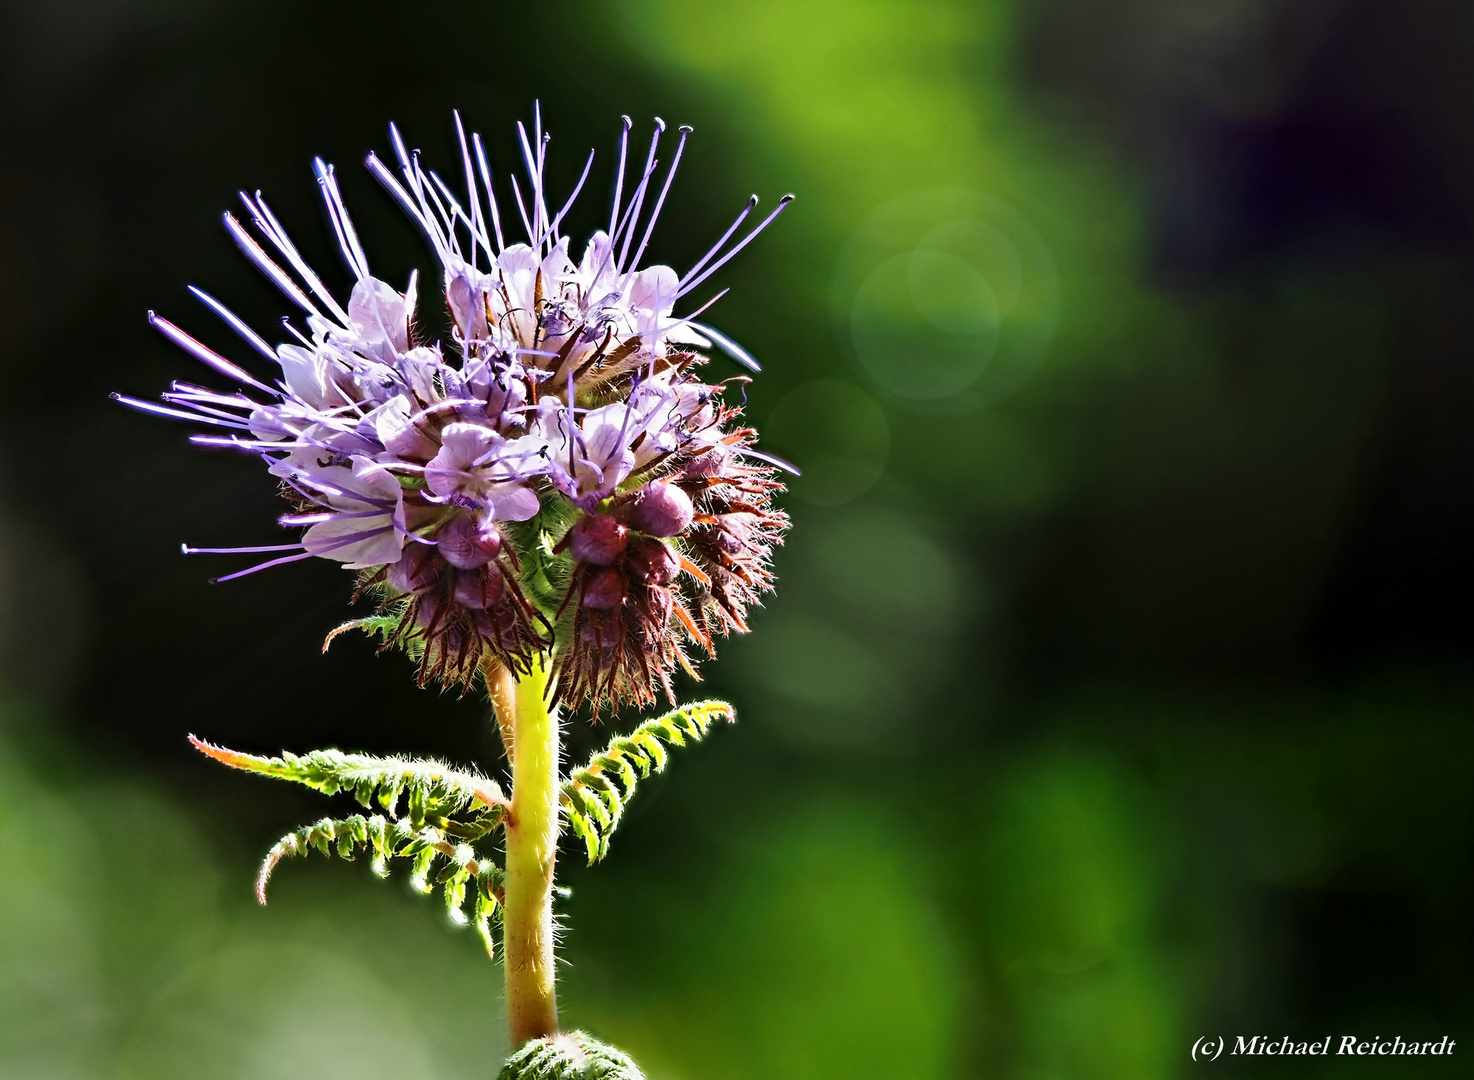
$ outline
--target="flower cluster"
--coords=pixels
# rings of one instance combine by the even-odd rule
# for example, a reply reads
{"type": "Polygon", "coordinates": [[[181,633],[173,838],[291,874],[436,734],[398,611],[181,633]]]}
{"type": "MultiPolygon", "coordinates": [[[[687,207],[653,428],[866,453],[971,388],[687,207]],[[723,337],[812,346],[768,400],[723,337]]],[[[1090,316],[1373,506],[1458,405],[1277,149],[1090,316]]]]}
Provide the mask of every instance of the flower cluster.
{"type": "Polygon", "coordinates": [[[269,560],[218,580],[309,557],[328,558],[359,572],[360,591],[377,598],[389,638],[419,656],[420,676],[467,686],[489,662],[522,672],[536,654],[553,654],[560,701],[600,707],[649,703],[678,666],[692,672],[692,648],[711,654],[713,637],[745,628],[745,611],[770,584],[769,556],[788,522],[771,504],[784,463],[761,452],[723,390],[746,376],[711,383],[700,376],[713,344],[753,371],[758,367],[740,347],[696,319],[712,301],[680,318],[673,309],[772,221],[789,201],[732,244],[755,199],[685,276],[665,266],[638,267],[674,176],[690,129],[682,127],[671,163],[654,195],[661,122],[625,201],[630,122],[625,118],[610,223],[574,258],[560,226],[589,173],[593,153],[568,201],[550,214],[543,181],[548,136],[517,125],[529,190],[510,182],[526,243],[507,243],[480,136],[468,140],[456,116],[467,195],[460,197],[389,129],[399,175],[371,153],[366,166],[424,232],[439,261],[450,341],[431,341],[418,320],[416,279],[402,292],[373,276],[330,167],[314,162],[324,202],[354,284],[344,306],[306,263],[260,194],[241,196],[263,244],[228,212],[224,224],[244,254],[305,314],[305,331],[284,320],[293,340],[274,347],[210,295],[193,293],[276,370],[268,383],[152,312],[149,319],[168,339],[240,387],[229,393],[177,381],[159,404],[121,397],[128,405],[219,429],[192,441],[258,454],[294,505],[281,524],[306,529],[296,544],[186,551],[269,553],[269,560]]]}

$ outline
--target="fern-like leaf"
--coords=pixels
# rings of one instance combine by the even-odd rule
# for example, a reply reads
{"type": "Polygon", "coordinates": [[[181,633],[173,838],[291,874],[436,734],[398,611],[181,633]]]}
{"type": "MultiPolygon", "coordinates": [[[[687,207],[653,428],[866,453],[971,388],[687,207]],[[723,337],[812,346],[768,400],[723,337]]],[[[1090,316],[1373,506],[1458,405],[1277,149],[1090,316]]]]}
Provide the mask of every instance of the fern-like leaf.
{"type": "Polygon", "coordinates": [[[336,638],[350,630],[358,630],[387,644],[392,638],[400,622],[400,613],[395,611],[387,611],[342,623],[327,634],[322,645],[322,651],[326,653],[336,638]]]}
{"type": "Polygon", "coordinates": [[[318,853],[352,860],[363,852],[370,853],[373,872],[380,877],[388,877],[390,860],[401,858],[412,861],[411,886],[425,895],[440,889],[450,918],[458,924],[474,923],[490,957],[495,955],[493,924],[499,922],[504,873],[491,859],[480,859],[468,843],[457,843],[446,831],[429,825],[416,826],[406,819],[393,820],[379,814],[355,815],[343,819],[326,818],[288,833],[272,847],[262,864],[256,883],[256,898],[265,905],[267,884],[277,864],[284,858],[318,853]],[[475,883],[470,916],[466,912],[466,890],[475,883]]]}
{"type": "Polygon", "coordinates": [[[406,812],[411,822],[417,825],[427,820],[438,823],[458,815],[474,803],[479,803],[481,816],[494,817],[498,824],[509,803],[495,780],[434,761],[344,753],[334,749],[313,751],[301,756],[286,751],[279,757],[261,757],[216,746],[191,735],[190,742],[206,756],[236,769],[302,784],[325,794],[347,793],[367,808],[377,803],[391,818],[397,818],[400,799],[407,795],[406,812]]]}
{"type": "Polygon", "coordinates": [[[495,925],[499,923],[504,873],[491,859],[480,856],[472,846],[502,826],[510,804],[492,779],[432,761],[374,757],[331,750],[266,758],[225,749],[191,736],[192,745],[211,758],[244,771],[299,783],[326,794],[349,793],[365,808],[380,807],[384,812],[323,819],[287,834],[272,847],[261,867],[256,886],[257,897],[264,905],[268,881],[281,859],[316,852],[349,860],[368,852],[374,873],[386,877],[391,859],[409,860],[411,885],[423,894],[441,891],[450,918],[458,924],[474,923],[489,955],[494,955],[495,925]],[[466,911],[468,888],[472,891],[469,916],[466,911]]]}
{"type": "Polygon", "coordinates": [[[572,773],[561,789],[561,803],[571,831],[584,841],[590,865],[607,855],[610,836],[617,826],[639,780],[663,769],[668,759],[667,746],[684,746],[687,740],[700,741],[718,720],[732,721],[736,717],[730,705],[720,701],[706,701],[688,705],[641,724],[630,735],[616,737],[605,750],[595,756],[588,765],[572,773]]]}

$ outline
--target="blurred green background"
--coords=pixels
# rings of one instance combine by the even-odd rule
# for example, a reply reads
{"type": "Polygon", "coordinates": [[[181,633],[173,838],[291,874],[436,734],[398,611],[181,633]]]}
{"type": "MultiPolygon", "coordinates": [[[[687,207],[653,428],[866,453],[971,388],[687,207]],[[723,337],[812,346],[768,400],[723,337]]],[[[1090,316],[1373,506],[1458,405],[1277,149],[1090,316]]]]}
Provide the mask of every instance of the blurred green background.
{"type": "MultiPolygon", "coordinates": [[[[209,587],[218,566],[180,557],[177,544],[276,543],[274,493],[255,463],[190,450],[181,429],[112,407],[110,389],[147,397],[194,370],[143,323],[151,306],[220,345],[224,335],[182,291],[194,281],[267,327],[284,311],[217,227],[238,186],[262,187],[306,251],[340,285],[307,161],[333,159],[378,271],[393,281],[428,261],[409,227],[356,164],[394,118],[435,163],[451,162],[451,107],[486,134],[498,172],[513,166],[512,124],[539,98],[554,135],[554,189],[572,184],[589,145],[601,153],[572,233],[580,240],[603,213],[619,113],[697,128],[652,252],[684,268],[753,192],[799,194],[793,210],[721,277],[734,291],[710,317],[766,364],[748,399],[767,446],[804,464],[776,596],[706,674],[742,717],[641,792],[604,866],[566,865],[564,1018],[633,1051],[655,1080],[1256,1076],[1455,1076],[1473,1046],[1474,640],[1474,428],[1474,9],[1426,0],[1035,0],[776,0],[533,5],[61,0],[0,6],[0,323],[4,329],[0,443],[0,1077],[464,1079],[491,1076],[504,1053],[498,970],[399,881],[374,885],[362,865],[287,864],[262,910],[248,891],[256,860],[277,834],[325,812],[323,800],[225,773],[188,753],[186,731],[246,749],[395,749],[498,765],[484,703],[413,689],[408,663],[349,639],[320,656],[321,635],[344,617],[348,578],[325,562],[209,587]],[[1189,1061],[1199,1035],[1458,1038],[1449,1060],[1189,1061]]],[[[570,736],[579,755],[608,736],[579,719],[570,736]]]]}

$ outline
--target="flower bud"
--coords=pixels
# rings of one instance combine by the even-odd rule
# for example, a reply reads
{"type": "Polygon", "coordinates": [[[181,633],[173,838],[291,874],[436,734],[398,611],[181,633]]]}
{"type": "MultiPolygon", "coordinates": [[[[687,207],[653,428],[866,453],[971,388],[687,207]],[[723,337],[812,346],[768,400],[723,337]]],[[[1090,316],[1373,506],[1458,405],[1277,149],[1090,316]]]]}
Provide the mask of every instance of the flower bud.
{"type": "Polygon", "coordinates": [[[470,610],[472,623],[480,634],[487,639],[505,644],[513,642],[517,639],[517,621],[514,605],[501,605],[489,610],[470,610]]]}
{"type": "Polygon", "coordinates": [[[583,642],[604,649],[612,649],[618,644],[620,635],[620,622],[618,618],[603,618],[591,619],[582,626],[579,636],[583,642]]]}
{"type": "Polygon", "coordinates": [[[599,566],[611,566],[624,551],[628,540],[628,529],[610,517],[602,515],[588,515],[579,519],[572,528],[570,538],[570,549],[575,559],[583,563],[599,566]]]}
{"type": "Polygon", "coordinates": [[[722,522],[715,534],[715,546],[722,552],[730,556],[735,556],[742,550],[746,542],[746,531],[740,523],[729,519],[722,522]]]}
{"type": "Polygon", "coordinates": [[[637,538],[630,545],[626,563],[632,575],[649,585],[667,586],[675,577],[679,570],[679,560],[668,544],[662,541],[648,538],[637,538]]]}
{"type": "Polygon", "coordinates": [[[435,586],[438,574],[435,562],[435,548],[418,542],[405,543],[401,558],[387,569],[386,580],[389,585],[400,592],[415,594],[427,592],[435,586]]]}
{"type": "Polygon", "coordinates": [[[414,621],[423,631],[434,631],[440,627],[445,608],[442,600],[437,593],[428,593],[420,597],[414,608],[414,621]]]}
{"type": "Polygon", "coordinates": [[[446,562],[459,569],[472,570],[486,565],[496,558],[502,542],[494,528],[481,529],[470,517],[457,516],[439,529],[435,535],[439,552],[446,562]]]}
{"type": "Polygon", "coordinates": [[[702,479],[722,475],[732,455],[730,449],[719,442],[688,461],[683,470],[684,474],[689,477],[702,479]]]}
{"type": "Polygon", "coordinates": [[[453,656],[461,651],[467,638],[463,629],[454,623],[450,623],[438,631],[434,639],[427,644],[427,648],[435,650],[446,656],[453,656]]]}
{"type": "Polygon", "coordinates": [[[678,535],[690,525],[694,517],[694,509],[691,499],[681,488],[664,481],[656,481],[648,484],[639,491],[630,513],[630,521],[638,529],[652,536],[667,537],[678,535]]]}
{"type": "Polygon", "coordinates": [[[465,338],[481,339],[487,335],[487,327],[482,289],[474,283],[465,270],[451,278],[446,291],[447,304],[457,327],[465,338]]]}
{"type": "Polygon", "coordinates": [[[611,609],[619,607],[625,598],[626,586],[623,574],[615,567],[607,567],[599,570],[590,576],[583,589],[582,604],[587,607],[597,609],[611,609]]]}
{"type": "Polygon", "coordinates": [[[488,565],[476,570],[467,571],[457,575],[453,591],[455,600],[466,607],[477,610],[483,610],[495,607],[501,599],[504,588],[504,581],[500,569],[494,565],[488,565]]]}
{"type": "Polygon", "coordinates": [[[655,589],[650,591],[645,601],[649,609],[647,615],[653,626],[647,625],[645,632],[648,636],[654,628],[663,629],[673,610],[674,601],[669,589],[655,589]]]}

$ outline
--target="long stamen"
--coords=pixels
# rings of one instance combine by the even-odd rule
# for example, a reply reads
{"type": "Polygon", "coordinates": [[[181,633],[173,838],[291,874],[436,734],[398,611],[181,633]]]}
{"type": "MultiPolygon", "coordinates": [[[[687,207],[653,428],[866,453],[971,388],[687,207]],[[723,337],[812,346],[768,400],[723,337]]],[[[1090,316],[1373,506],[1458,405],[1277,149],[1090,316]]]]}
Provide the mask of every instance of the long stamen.
{"type": "Polygon", "coordinates": [[[304,545],[300,543],[291,544],[245,546],[237,547],[197,547],[186,544],[181,544],[181,552],[186,555],[201,554],[234,554],[261,553],[277,551],[297,551],[302,550],[304,545]]]}
{"type": "Polygon", "coordinates": [[[629,229],[625,235],[623,244],[616,266],[621,273],[628,264],[627,258],[633,233],[638,221],[641,206],[646,192],[648,180],[655,167],[655,155],[660,136],[665,132],[665,123],[661,118],[655,117],[656,126],[647,157],[645,176],[635,195],[629,229]]]}
{"type": "Polygon", "coordinates": [[[780,201],[778,207],[735,246],[713,264],[698,277],[682,285],[676,294],[677,299],[694,289],[733,258],[774,221],[787,207],[793,201],[794,195],[785,195],[780,201]]]}
{"type": "MultiPolygon", "coordinates": [[[[243,410],[249,412],[261,407],[259,402],[246,398],[243,394],[229,395],[218,394],[177,381],[171,384],[171,389],[162,396],[164,400],[189,405],[196,401],[215,405],[227,409],[243,410]]],[[[234,419],[240,419],[233,413],[219,413],[234,419]]]]}
{"type": "Polygon", "coordinates": [[[465,176],[468,201],[471,209],[470,227],[472,236],[471,257],[470,262],[473,269],[476,264],[476,248],[478,243],[485,247],[489,257],[494,260],[495,256],[485,232],[480,196],[474,175],[471,157],[464,129],[459,112],[454,110],[453,115],[465,176]]]}
{"type": "Polygon", "coordinates": [[[761,371],[761,367],[755,359],[744,349],[730,338],[706,324],[693,321],[690,324],[696,331],[709,338],[730,357],[755,373],[761,371]]]}
{"type": "Polygon", "coordinates": [[[472,140],[482,181],[487,191],[489,208],[497,244],[498,253],[505,249],[502,232],[497,201],[492,184],[492,177],[482,141],[478,133],[473,133],[472,140]]]}
{"type": "Polygon", "coordinates": [[[276,363],[277,357],[275,350],[261,337],[257,334],[242,320],[216,299],[195,286],[191,285],[187,287],[191,293],[208,307],[238,335],[264,357],[276,363]]]}
{"type": "Polygon", "coordinates": [[[244,570],[210,579],[211,584],[218,584],[227,582],[267,569],[314,557],[316,553],[305,551],[294,555],[267,561],[244,570]]]}
{"type": "Polygon", "coordinates": [[[424,191],[423,176],[413,155],[408,152],[396,125],[390,123],[389,128],[391,143],[409,192],[414,195],[418,208],[413,214],[426,231],[434,248],[443,261],[450,248],[447,238],[442,235],[424,191]]]}
{"type": "Polygon", "coordinates": [[[747,204],[737,217],[714,245],[691,268],[682,278],[683,282],[689,280],[703,268],[707,263],[723,246],[758,203],[759,197],[755,194],[749,197],[747,204]]]}
{"type": "Polygon", "coordinates": [[[557,237],[557,231],[561,222],[576,200],[588,176],[596,153],[591,149],[580,177],[571,194],[550,225],[550,234],[556,243],[557,237]]]}
{"type": "Polygon", "coordinates": [[[459,257],[459,244],[455,234],[455,216],[437,192],[437,187],[444,187],[437,176],[421,169],[417,151],[414,162],[423,196],[428,198],[427,205],[433,206],[444,228],[443,237],[444,250],[459,257]]]}
{"type": "Polygon", "coordinates": [[[260,191],[255,192],[254,200],[243,191],[239,195],[243,203],[252,212],[253,222],[287,260],[314,294],[343,322],[347,323],[347,314],[298,251],[279,222],[269,208],[260,191]]]}
{"type": "Polygon", "coordinates": [[[538,171],[536,181],[535,203],[537,211],[541,216],[540,227],[550,252],[556,240],[552,235],[546,200],[546,190],[545,171],[547,146],[551,137],[544,133],[539,140],[538,155],[538,171]]]}
{"type": "Polygon", "coordinates": [[[241,430],[249,430],[249,425],[243,422],[232,422],[202,415],[198,413],[173,408],[137,399],[113,392],[111,399],[134,409],[172,418],[199,423],[204,423],[241,430]]]}
{"type": "MultiPolygon", "coordinates": [[[[625,234],[625,230],[632,230],[632,218],[637,209],[636,204],[632,201],[616,229],[610,236],[610,244],[594,275],[594,280],[598,280],[613,260],[620,236],[625,234]]],[[[645,173],[637,189],[637,194],[642,193],[652,174],[656,163],[652,163],[651,167],[645,173]]],[[[620,273],[620,264],[616,261],[614,265],[616,274],[620,273]]]]}
{"type": "Polygon", "coordinates": [[[357,278],[362,281],[370,276],[368,262],[339,191],[332,166],[325,163],[321,157],[315,157],[313,163],[314,171],[320,185],[330,218],[346,260],[357,278]]]}
{"type": "Polygon", "coordinates": [[[227,401],[225,409],[211,403],[212,398],[202,395],[180,394],[165,392],[160,399],[170,404],[181,405],[193,410],[201,416],[215,417],[236,424],[243,418],[237,413],[228,410],[242,408],[241,404],[227,401]]]}
{"type": "Polygon", "coordinates": [[[802,474],[798,467],[787,461],[774,455],[759,451],[751,447],[738,445],[733,448],[736,453],[765,462],[791,474],[795,476],[801,476],[802,474]]]}
{"type": "Polygon", "coordinates": [[[688,125],[682,125],[679,129],[680,137],[677,149],[640,244],[630,264],[631,268],[640,266],[640,260],[650,239],[678,167],[688,137],[694,129],[688,125]]]}
{"type": "Polygon", "coordinates": [[[537,147],[537,160],[535,202],[537,209],[541,214],[540,228],[548,227],[549,222],[545,200],[545,164],[547,144],[550,136],[542,130],[540,100],[534,100],[534,134],[537,147]]]}
{"type": "Polygon", "coordinates": [[[232,214],[227,211],[223,216],[224,225],[242,252],[280,291],[310,315],[323,317],[318,308],[276,263],[272,261],[232,214]]]}
{"type": "Polygon", "coordinates": [[[200,446],[241,450],[257,454],[267,451],[320,448],[321,444],[316,442],[301,441],[297,442],[242,439],[237,436],[215,436],[191,435],[188,441],[192,444],[200,446]]]}
{"type": "Polygon", "coordinates": [[[470,231],[473,243],[473,252],[476,238],[472,218],[460,204],[447,184],[440,178],[438,174],[431,170],[428,175],[449,208],[448,220],[453,223],[457,217],[464,221],[470,231]]]}
{"type": "MultiPolygon", "coordinates": [[[[525,126],[519,121],[517,125],[519,139],[530,183],[532,184],[531,197],[531,214],[529,218],[524,208],[524,217],[529,219],[528,229],[531,243],[534,248],[540,247],[540,235],[538,231],[541,224],[538,210],[540,198],[539,168],[537,158],[532,149],[525,126]]],[[[515,178],[512,179],[515,187],[515,178]]]]}
{"type": "Polygon", "coordinates": [[[314,347],[314,343],[293,324],[291,322],[289,317],[283,317],[281,321],[283,327],[299,341],[301,345],[310,350],[314,347]]]}
{"type": "Polygon", "coordinates": [[[519,209],[524,227],[528,235],[530,244],[535,248],[539,247],[534,225],[528,214],[516,177],[512,175],[510,179],[515,199],[519,209]]]}
{"type": "Polygon", "coordinates": [[[370,152],[365,159],[365,165],[373,176],[400,205],[403,210],[421,226],[429,237],[430,231],[427,224],[423,219],[419,207],[415,201],[374,152],[370,152]]]}
{"type": "Polygon", "coordinates": [[[620,138],[619,163],[616,175],[616,179],[608,233],[613,238],[619,218],[621,199],[626,165],[629,134],[632,128],[632,119],[625,114],[622,118],[622,130],[620,138]]]}

